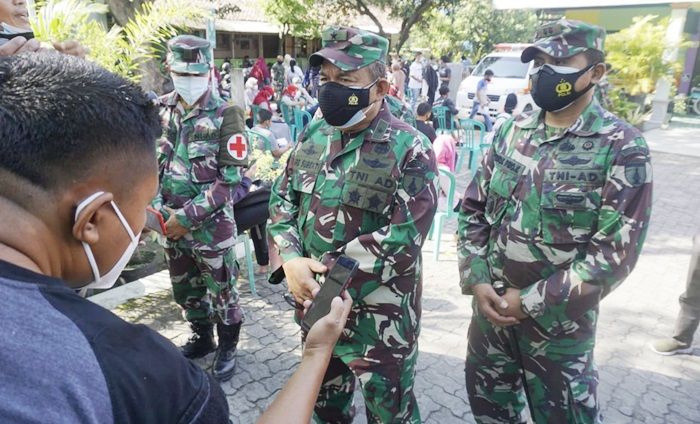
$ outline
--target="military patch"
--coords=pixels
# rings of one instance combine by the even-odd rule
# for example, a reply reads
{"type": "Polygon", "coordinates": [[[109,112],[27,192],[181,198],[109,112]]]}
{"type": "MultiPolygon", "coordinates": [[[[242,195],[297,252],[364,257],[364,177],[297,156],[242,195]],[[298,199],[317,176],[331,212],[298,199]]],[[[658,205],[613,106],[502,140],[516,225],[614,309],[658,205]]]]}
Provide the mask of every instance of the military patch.
{"type": "Polygon", "coordinates": [[[593,141],[587,140],[589,141],[585,141],[582,145],[582,149],[586,151],[591,151],[589,150],[593,149],[594,145],[593,141]]]}
{"type": "Polygon", "coordinates": [[[634,154],[638,154],[644,156],[648,156],[649,152],[648,148],[641,146],[632,146],[634,147],[627,148],[620,151],[620,154],[625,157],[630,156],[634,154]]]}
{"type": "Polygon", "coordinates": [[[586,164],[588,163],[593,159],[589,157],[580,157],[576,155],[567,156],[569,155],[558,158],[558,161],[561,163],[572,166],[576,166],[586,164]]]}
{"type": "Polygon", "coordinates": [[[348,193],[348,203],[356,205],[358,205],[360,200],[361,200],[361,195],[360,193],[356,188],[348,193]]]}
{"type": "Polygon", "coordinates": [[[570,207],[581,206],[585,205],[586,196],[582,193],[578,193],[562,192],[555,194],[555,206],[564,207],[570,207]]]}
{"type": "Polygon", "coordinates": [[[427,185],[426,179],[424,175],[406,174],[402,181],[402,187],[407,194],[413,197],[422,191],[427,185]]]}
{"type": "Polygon", "coordinates": [[[501,167],[509,171],[517,174],[521,174],[525,167],[521,164],[513,159],[499,154],[495,154],[494,159],[495,163],[501,167]]]}
{"type": "Polygon", "coordinates": [[[374,146],[373,151],[378,154],[384,155],[390,151],[390,147],[388,143],[376,143],[374,146]]]}
{"type": "Polygon", "coordinates": [[[199,141],[215,139],[219,138],[220,133],[218,129],[212,130],[195,130],[189,138],[190,141],[199,141]]]}
{"type": "Polygon", "coordinates": [[[544,181],[550,183],[579,184],[602,185],[604,182],[604,173],[602,169],[588,168],[550,168],[544,170],[544,181]]]}
{"type": "Polygon", "coordinates": [[[315,147],[315,144],[311,143],[309,143],[307,147],[306,145],[303,149],[300,150],[303,152],[307,155],[312,156],[316,156],[317,154],[315,147]]]}
{"type": "Polygon", "coordinates": [[[379,197],[376,193],[374,194],[368,198],[368,206],[367,204],[368,209],[375,210],[377,210],[382,206],[383,200],[381,197],[379,197]]]}
{"type": "Polygon", "coordinates": [[[357,106],[359,103],[359,98],[353,93],[352,95],[348,97],[347,104],[349,106],[357,106]]]}
{"type": "Polygon", "coordinates": [[[348,37],[347,30],[343,30],[339,29],[329,28],[322,33],[322,41],[331,42],[347,41],[348,37]]]}
{"type": "Polygon", "coordinates": [[[646,173],[646,162],[633,162],[625,165],[625,177],[631,186],[636,187],[643,185],[646,181],[647,174],[646,173]]]}
{"type": "Polygon", "coordinates": [[[376,169],[387,168],[391,166],[391,162],[384,162],[380,160],[372,158],[366,158],[362,158],[363,163],[371,168],[376,169]]]}
{"type": "Polygon", "coordinates": [[[570,152],[576,149],[576,146],[568,140],[563,142],[559,145],[559,150],[566,152],[570,152]]]}
{"type": "Polygon", "coordinates": [[[376,141],[384,140],[385,135],[389,126],[388,122],[382,119],[380,119],[372,131],[372,135],[370,139],[376,141]]]}
{"type": "Polygon", "coordinates": [[[226,145],[227,146],[227,150],[230,156],[237,160],[242,160],[246,158],[248,154],[247,142],[242,134],[233,134],[229,139],[226,145]]]}

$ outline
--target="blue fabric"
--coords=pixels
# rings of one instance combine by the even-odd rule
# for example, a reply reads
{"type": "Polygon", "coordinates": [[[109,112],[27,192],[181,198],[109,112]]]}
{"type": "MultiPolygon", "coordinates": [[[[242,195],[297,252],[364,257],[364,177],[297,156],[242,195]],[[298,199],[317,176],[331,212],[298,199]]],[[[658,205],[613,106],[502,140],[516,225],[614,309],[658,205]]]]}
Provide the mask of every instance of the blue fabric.
{"type": "Polygon", "coordinates": [[[107,423],[189,423],[228,422],[228,406],[220,386],[212,380],[196,365],[183,357],[173,344],[146,326],[129,324],[105,309],[77,295],[61,281],[0,261],[0,365],[0,423],[26,424],[33,423],[107,423]]]}

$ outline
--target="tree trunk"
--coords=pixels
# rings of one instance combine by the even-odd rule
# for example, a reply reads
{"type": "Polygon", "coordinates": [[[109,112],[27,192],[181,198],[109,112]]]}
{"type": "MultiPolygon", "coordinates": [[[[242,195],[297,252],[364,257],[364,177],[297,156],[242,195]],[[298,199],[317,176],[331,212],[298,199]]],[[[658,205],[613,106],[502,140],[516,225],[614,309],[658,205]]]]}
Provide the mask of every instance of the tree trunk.
{"type": "MultiPolygon", "coordinates": [[[[147,91],[151,90],[160,95],[172,90],[172,85],[169,79],[163,76],[160,71],[160,65],[156,59],[150,60],[139,67],[139,71],[143,74],[140,84],[143,90],[147,91]]],[[[123,27],[134,16],[136,11],[145,3],[150,0],[106,0],[115,23],[123,27]]]]}
{"type": "Polygon", "coordinates": [[[396,50],[398,54],[400,51],[403,46],[408,39],[413,25],[417,23],[424,14],[433,6],[434,2],[433,0],[422,0],[418,6],[413,13],[402,21],[401,28],[399,35],[399,39],[397,43],[396,50]]]}

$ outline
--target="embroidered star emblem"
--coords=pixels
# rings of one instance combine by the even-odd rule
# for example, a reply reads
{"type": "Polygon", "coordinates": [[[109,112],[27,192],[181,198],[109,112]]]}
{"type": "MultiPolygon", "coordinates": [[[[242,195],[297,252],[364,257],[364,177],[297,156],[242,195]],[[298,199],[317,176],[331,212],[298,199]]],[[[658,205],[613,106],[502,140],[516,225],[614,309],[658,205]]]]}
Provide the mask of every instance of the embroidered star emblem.
{"type": "Polygon", "coordinates": [[[330,36],[332,40],[336,40],[337,36],[338,36],[338,32],[335,30],[333,30],[330,34],[330,36]]]}
{"type": "Polygon", "coordinates": [[[358,190],[354,190],[348,193],[349,197],[349,202],[353,204],[358,204],[361,198],[360,194],[358,190]]]}
{"type": "Polygon", "coordinates": [[[373,196],[368,199],[368,204],[369,208],[374,209],[378,209],[382,202],[380,197],[376,194],[373,195],[373,196]]]}

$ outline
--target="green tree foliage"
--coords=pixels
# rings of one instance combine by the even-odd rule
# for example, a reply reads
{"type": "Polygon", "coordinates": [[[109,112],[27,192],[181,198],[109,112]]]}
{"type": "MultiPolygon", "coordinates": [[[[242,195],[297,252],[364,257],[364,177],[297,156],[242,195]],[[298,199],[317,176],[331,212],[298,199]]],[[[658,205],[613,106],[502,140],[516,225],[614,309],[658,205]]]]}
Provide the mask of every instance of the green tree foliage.
{"type": "Polygon", "coordinates": [[[387,31],[384,25],[386,20],[379,17],[387,16],[399,26],[399,32],[395,49],[400,50],[404,43],[408,40],[410,32],[432,8],[450,1],[448,0],[265,0],[265,14],[279,24],[282,29],[282,33],[304,38],[318,37],[323,27],[334,24],[341,25],[347,25],[350,20],[360,15],[365,15],[377,26],[379,35],[387,36],[387,31]]]}
{"type": "Polygon", "coordinates": [[[612,72],[609,77],[615,89],[623,89],[628,95],[648,94],[653,92],[658,79],[672,74],[680,69],[680,64],[676,61],[672,62],[665,60],[664,53],[668,48],[680,48],[681,44],[677,46],[668,46],[666,39],[666,33],[668,25],[668,19],[659,19],[655,16],[649,15],[642,17],[637,17],[631,26],[607,37],[606,44],[607,60],[612,66],[612,72]]]}
{"type": "Polygon", "coordinates": [[[319,37],[322,27],[329,22],[333,14],[323,13],[326,11],[328,2],[308,0],[266,0],[264,3],[265,14],[280,26],[283,34],[307,39],[319,37]]]}
{"type": "Polygon", "coordinates": [[[109,70],[137,82],[141,79],[142,75],[138,70],[141,65],[157,56],[164,41],[177,34],[176,27],[182,27],[203,17],[207,11],[187,0],[159,0],[141,5],[130,20],[123,27],[115,25],[108,29],[96,16],[107,12],[107,6],[87,0],[48,0],[36,3],[36,20],[31,24],[37,39],[48,42],[76,40],[89,49],[88,59],[92,60],[109,70]]]}
{"type": "Polygon", "coordinates": [[[452,54],[456,55],[464,53],[464,45],[466,41],[472,45],[471,52],[467,52],[475,62],[493,50],[494,45],[500,43],[524,43],[531,42],[538,25],[538,18],[532,10],[497,10],[493,8],[490,0],[454,0],[433,9],[424,17],[411,34],[410,45],[415,48],[429,48],[434,55],[452,54]]]}

